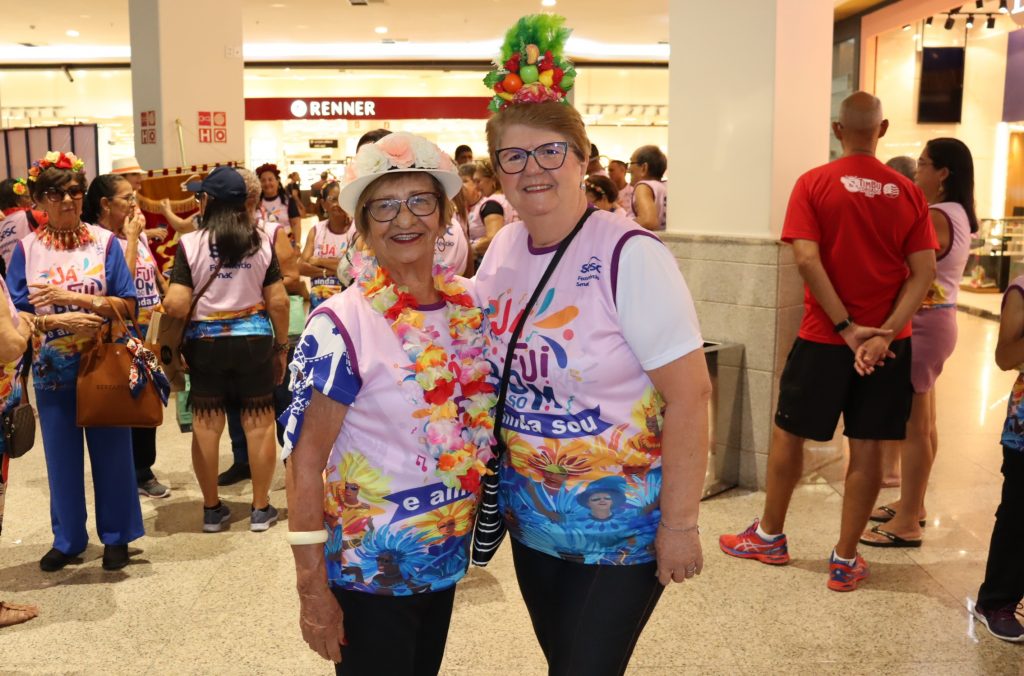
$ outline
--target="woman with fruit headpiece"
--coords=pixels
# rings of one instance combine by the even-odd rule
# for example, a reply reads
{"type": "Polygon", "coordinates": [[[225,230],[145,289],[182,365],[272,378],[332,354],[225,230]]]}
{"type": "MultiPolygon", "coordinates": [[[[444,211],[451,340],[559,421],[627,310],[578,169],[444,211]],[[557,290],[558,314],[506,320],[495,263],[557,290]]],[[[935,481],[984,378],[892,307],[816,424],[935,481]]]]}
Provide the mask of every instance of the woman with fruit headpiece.
{"type": "Polygon", "coordinates": [[[498,65],[484,80],[495,92],[487,128],[489,151],[504,192],[522,220],[503,228],[495,237],[474,280],[478,303],[488,311],[487,336],[498,374],[503,372],[513,330],[509,316],[526,323],[512,352],[509,380],[529,396],[507,398],[499,442],[509,442],[509,451],[501,453],[499,504],[512,533],[512,554],[521,590],[551,674],[621,674],[665,585],[697,576],[703,567],[697,520],[707,458],[709,381],[695,309],[674,257],[658,239],[622,216],[588,207],[584,180],[591,144],[580,115],[565,99],[576,75],[563,50],[569,33],[560,16],[540,15],[522,18],[507,34],[498,65]],[[599,471],[566,474],[557,483],[534,468],[549,461],[542,452],[560,445],[579,457],[563,459],[562,466],[583,466],[597,455],[599,471]],[[644,438],[644,444],[630,444],[632,453],[608,453],[622,439],[644,438]],[[656,402],[656,409],[639,421],[632,413],[639,402],[656,402]],[[541,289],[536,288],[551,263],[554,271],[541,289]],[[523,312],[531,295],[538,299],[531,312],[523,312]],[[664,290],[656,300],[649,296],[652,288],[664,290]]]}
{"type": "Polygon", "coordinates": [[[486,380],[491,368],[484,356],[483,312],[475,306],[466,281],[435,261],[436,243],[451,219],[451,199],[463,186],[451,160],[432,142],[400,131],[361,147],[346,172],[338,197],[340,208],[351,215],[366,250],[350,255],[354,284],[324,301],[311,313],[291,364],[293,403],[284,416],[290,532],[287,536],[295,557],[302,635],[313,651],[337,663],[338,674],[435,674],[441,666],[456,584],[468,569],[469,529],[493,436],[494,387],[486,380]]]}

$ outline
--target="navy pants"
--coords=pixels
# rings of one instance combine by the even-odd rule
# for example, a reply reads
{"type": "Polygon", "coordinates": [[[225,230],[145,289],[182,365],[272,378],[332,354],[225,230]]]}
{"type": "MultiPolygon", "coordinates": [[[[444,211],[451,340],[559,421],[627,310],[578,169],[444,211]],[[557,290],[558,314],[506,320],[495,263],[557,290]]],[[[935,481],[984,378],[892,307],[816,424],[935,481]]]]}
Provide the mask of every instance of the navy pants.
{"type": "Polygon", "coordinates": [[[1024,596],[1024,568],[1021,564],[1020,553],[1021,540],[1024,536],[1024,452],[1003,447],[1002,471],[1004,479],[1000,504],[996,513],[996,522],[992,534],[984,581],[978,593],[978,604],[987,610],[995,610],[1008,605],[1017,606],[1024,596]]]}
{"type": "Polygon", "coordinates": [[[84,472],[85,440],[88,444],[96,508],[96,526],[100,541],[105,545],[125,545],[144,535],[131,443],[131,430],[127,428],[81,428],[76,425],[77,392],[73,388],[65,390],[36,390],[36,399],[42,435],[50,493],[51,524],[54,537],[53,547],[71,557],[84,551],[88,543],[84,472]]]}

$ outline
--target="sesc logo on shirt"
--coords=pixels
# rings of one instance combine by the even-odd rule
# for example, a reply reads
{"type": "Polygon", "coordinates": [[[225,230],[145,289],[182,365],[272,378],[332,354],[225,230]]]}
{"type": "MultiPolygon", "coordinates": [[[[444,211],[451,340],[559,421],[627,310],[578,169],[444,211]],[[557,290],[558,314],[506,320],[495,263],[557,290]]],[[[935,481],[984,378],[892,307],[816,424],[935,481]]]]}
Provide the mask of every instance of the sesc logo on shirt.
{"type": "Polygon", "coordinates": [[[601,259],[596,256],[591,256],[588,262],[585,263],[581,266],[577,281],[576,287],[589,287],[591,281],[596,281],[600,279],[600,275],[603,265],[601,259]]]}
{"type": "Polygon", "coordinates": [[[846,190],[852,193],[861,193],[870,198],[883,194],[887,197],[892,198],[898,197],[900,193],[899,187],[893,183],[882,184],[876,180],[846,175],[840,178],[840,180],[846,190]]]}

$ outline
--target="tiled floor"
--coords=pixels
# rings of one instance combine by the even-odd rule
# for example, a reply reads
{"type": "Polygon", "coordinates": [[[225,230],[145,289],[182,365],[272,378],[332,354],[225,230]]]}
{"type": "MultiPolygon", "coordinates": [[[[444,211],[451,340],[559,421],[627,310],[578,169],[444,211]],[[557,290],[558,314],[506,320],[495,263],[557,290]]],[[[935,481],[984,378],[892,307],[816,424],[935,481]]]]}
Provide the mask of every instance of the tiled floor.
{"type": "MultiPolygon", "coordinates": [[[[998,642],[971,621],[963,606],[980,583],[1000,485],[998,433],[1013,375],[997,371],[992,361],[997,324],[961,313],[959,347],[939,384],[940,452],[928,501],[929,517],[925,546],[918,550],[865,550],[874,577],[853,594],[835,594],[825,588],[826,558],[837,534],[843,468],[835,464],[807,478],[795,496],[788,527],[794,563],[781,569],[729,558],[717,550],[717,534],[745,527],[760,510],[762,495],[735,490],[706,502],[701,517],[707,564],[702,577],[667,591],[637,649],[629,673],[657,675],[698,674],[1018,674],[1024,671],[1024,646],[998,642]]],[[[300,641],[290,553],[283,540],[284,523],[260,535],[247,531],[247,483],[222,493],[235,514],[229,533],[198,533],[201,514],[198,490],[191,472],[188,439],[168,424],[160,431],[158,473],[175,488],[172,499],[143,502],[148,536],[138,542],[132,565],[117,574],[100,569],[100,546],[91,545],[82,564],[51,575],[40,573],[36,562],[50,545],[45,469],[40,447],[14,464],[0,553],[0,598],[40,604],[43,615],[30,623],[0,631],[0,673],[322,674],[332,671],[300,641]]],[[[487,570],[474,569],[459,589],[443,675],[545,674],[544,661],[534,641],[505,548],[487,570]],[[481,651],[489,652],[487,668],[477,660],[481,651]]],[[[285,504],[279,477],[273,502],[285,504]]]]}

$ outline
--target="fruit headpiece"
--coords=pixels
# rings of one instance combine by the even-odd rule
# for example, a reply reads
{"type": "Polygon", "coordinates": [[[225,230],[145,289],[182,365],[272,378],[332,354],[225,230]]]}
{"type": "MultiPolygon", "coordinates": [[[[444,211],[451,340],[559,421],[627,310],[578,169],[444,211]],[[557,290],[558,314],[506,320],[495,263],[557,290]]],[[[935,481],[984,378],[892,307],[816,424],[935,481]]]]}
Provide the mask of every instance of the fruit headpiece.
{"type": "Polygon", "coordinates": [[[277,166],[273,163],[266,163],[261,165],[256,169],[255,173],[257,177],[261,176],[264,172],[272,172],[280,180],[280,171],[277,166]]]}
{"type": "Polygon", "coordinates": [[[568,103],[565,96],[574,84],[576,72],[571,62],[563,56],[564,46],[572,30],[563,26],[565,19],[561,16],[546,14],[523,16],[506,34],[499,58],[494,67],[484,79],[484,83],[496,93],[489,105],[489,110],[496,112],[512,104],[553,101],[568,103]]]}

